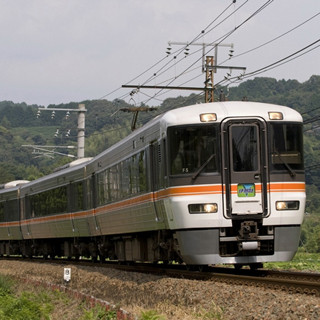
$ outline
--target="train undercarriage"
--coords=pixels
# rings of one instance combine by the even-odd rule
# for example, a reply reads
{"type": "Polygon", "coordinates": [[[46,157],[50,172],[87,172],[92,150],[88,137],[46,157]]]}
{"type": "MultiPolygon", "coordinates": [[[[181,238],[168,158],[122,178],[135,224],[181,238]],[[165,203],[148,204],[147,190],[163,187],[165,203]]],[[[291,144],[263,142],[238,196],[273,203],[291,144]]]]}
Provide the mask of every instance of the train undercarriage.
{"type": "Polygon", "coordinates": [[[5,256],[20,255],[24,257],[41,257],[53,259],[56,257],[64,257],[69,259],[90,258],[94,261],[115,260],[122,262],[140,261],[143,262],[155,262],[162,261],[167,262],[172,261],[183,262],[177,253],[172,233],[167,231],[158,231],[147,233],[118,236],[106,236],[92,237],[70,238],[40,239],[5,241],[0,242],[0,255],[5,256]]]}
{"type": "Polygon", "coordinates": [[[192,229],[173,231],[167,230],[121,235],[115,235],[92,237],[41,239],[35,239],[8,241],[0,241],[0,256],[6,256],[19,255],[25,257],[42,257],[46,259],[62,258],[75,259],[86,258],[98,261],[112,260],[127,263],[135,262],[168,263],[174,262],[183,263],[192,266],[196,265],[233,264],[238,267],[245,265],[252,267],[261,266],[262,262],[275,261],[287,261],[292,259],[298,245],[297,241],[300,230],[300,226],[263,227],[260,221],[237,221],[232,228],[208,229],[192,229]]]}

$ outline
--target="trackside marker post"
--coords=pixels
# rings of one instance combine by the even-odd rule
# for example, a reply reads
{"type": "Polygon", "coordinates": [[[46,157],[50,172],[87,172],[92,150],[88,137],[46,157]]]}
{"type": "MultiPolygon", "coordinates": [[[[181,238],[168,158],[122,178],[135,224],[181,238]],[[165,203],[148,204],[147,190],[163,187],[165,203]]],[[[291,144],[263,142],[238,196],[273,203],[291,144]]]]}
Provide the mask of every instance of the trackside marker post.
{"type": "Polygon", "coordinates": [[[69,283],[71,279],[71,268],[64,268],[64,281],[67,283],[69,283]]]}

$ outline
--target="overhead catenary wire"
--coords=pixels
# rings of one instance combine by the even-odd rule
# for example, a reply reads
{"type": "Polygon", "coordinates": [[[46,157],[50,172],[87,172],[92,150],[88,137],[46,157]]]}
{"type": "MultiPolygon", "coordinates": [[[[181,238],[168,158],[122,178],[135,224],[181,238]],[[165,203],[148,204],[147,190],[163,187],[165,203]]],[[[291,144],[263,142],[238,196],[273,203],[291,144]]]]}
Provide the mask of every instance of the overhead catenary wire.
{"type": "MultiPolygon", "coordinates": [[[[203,30],[187,45],[181,49],[176,51],[174,58],[163,66],[156,72],[146,80],[140,85],[144,85],[152,80],[157,76],[159,76],[159,72],[160,72],[171,63],[174,62],[178,63],[182,61],[186,57],[184,57],[177,62],[175,60],[185,49],[187,47],[206,33],[210,32],[221,23],[213,27],[208,31],[204,31],[208,28],[220,17],[232,6],[230,5],[224,10],[223,10],[221,14],[216,18],[203,30]]],[[[245,20],[239,25],[217,40],[213,41],[211,44],[217,43],[219,44],[227,38],[240,27],[264,9],[275,0],[268,0],[253,13],[245,20]]],[[[185,74],[188,70],[202,59],[202,56],[198,59],[182,72],[177,76],[172,79],[167,85],[168,86],[181,76],[185,74]]],[[[149,71],[155,66],[162,62],[167,56],[146,70],[136,77],[128,82],[127,84],[138,78],[142,75],[149,71]]],[[[165,89],[162,89],[148,99],[142,102],[147,104],[151,100],[156,98],[157,95],[161,93],[165,89]]],[[[222,21],[224,21],[236,12],[248,2],[248,0],[243,4],[239,8],[235,10],[230,14],[222,21]]],[[[169,70],[174,66],[171,66],[164,70],[161,74],[169,70]]],[[[125,94],[120,98],[126,98],[131,94],[125,94]]],[[[211,48],[208,52],[210,52],[215,48],[211,48]]],[[[106,97],[107,95],[103,96],[106,97]]]]}
{"type": "MultiPolygon", "coordinates": [[[[283,60],[288,60],[281,63],[282,59],[274,63],[263,68],[257,70],[249,74],[244,75],[241,79],[242,80],[251,76],[254,74],[255,75],[265,72],[289,62],[317,48],[319,46],[317,46],[297,56],[293,57],[289,60],[290,56],[284,58],[283,60]]],[[[311,17],[293,28],[271,40],[259,46],[242,53],[234,57],[237,57],[245,54],[262,47],[282,37],[295,30],[316,17],[320,14],[320,12],[318,12],[311,17]]],[[[309,47],[308,46],[296,52],[292,55],[295,55],[304,50],[309,47]]],[[[233,78],[229,78],[228,80],[234,79],[238,80],[238,76],[233,78]]],[[[222,65],[224,62],[228,61],[226,60],[220,64],[218,65],[222,65]]],[[[220,84],[226,81],[222,80],[219,84],[220,84]]],[[[314,45],[314,43],[310,45],[310,46],[314,45]]],[[[173,78],[176,79],[177,77],[173,78]]]]}
{"type": "MultiPolygon", "coordinates": [[[[303,53],[302,54],[301,52],[313,46],[319,42],[320,42],[320,38],[310,44],[287,56],[268,65],[246,74],[242,76],[239,80],[243,81],[242,80],[253,76],[270,70],[274,68],[289,62],[305,54],[314,50],[320,46],[320,43],[318,46],[314,47],[303,53]],[[299,54],[300,52],[301,54],[299,56],[295,57],[294,56],[299,54]]],[[[234,80],[238,79],[240,77],[236,76],[230,78],[226,80],[226,79],[221,80],[217,85],[220,85],[227,81],[234,80]]]]}
{"type": "MultiPolygon", "coordinates": [[[[146,80],[140,84],[141,86],[145,85],[154,79],[154,78],[159,76],[168,71],[186,58],[185,56],[177,60],[178,56],[184,52],[187,47],[191,45],[196,41],[203,36],[208,33],[206,29],[214,23],[219,18],[230,8],[232,4],[231,4],[219,14],[217,18],[216,18],[191,41],[186,45],[172,53],[173,58],[169,61],[163,66],[155,72],[146,80]],[[170,66],[169,65],[173,63],[175,64],[170,66]]],[[[238,9],[235,9],[228,17],[235,13],[238,9]]],[[[245,3],[240,6],[240,8],[246,3],[250,0],[247,0],[245,3]]],[[[216,26],[212,28],[211,27],[210,32],[216,27],[216,26]]],[[[134,80],[130,80],[132,81],[127,82],[127,85],[128,84],[134,80]]],[[[235,4],[235,1],[231,2],[235,4]]],[[[169,55],[166,56],[169,57],[169,55]]]]}
{"type": "MultiPolygon", "coordinates": [[[[247,18],[233,29],[227,33],[222,37],[221,37],[219,42],[214,41],[212,44],[218,44],[225,40],[232,34],[241,27],[247,22],[259,13],[274,1],[275,0],[268,0],[247,18]]],[[[180,77],[187,71],[202,59],[202,57],[198,59],[183,71],[177,76],[176,75],[175,79],[170,81],[167,85],[168,86],[173,83],[176,79],[180,77]]],[[[153,98],[159,94],[165,89],[160,89],[158,92],[153,95],[153,98]]],[[[208,53],[212,51],[215,48],[208,49],[208,53]]],[[[151,99],[150,97],[150,99],[145,101],[144,103],[148,103],[151,99]]]]}
{"type": "MultiPolygon", "coordinates": [[[[301,23],[285,32],[274,38],[260,45],[250,49],[244,52],[237,54],[232,57],[232,59],[234,59],[249,53],[261,48],[281,38],[299,28],[309,22],[315,18],[320,15],[320,12],[317,13],[301,23]]],[[[221,65],[230,60],[229,58],[220,63],[222,64],[221,65]]]]}
{"type": "MultiPolygon", "coordinates": [[[[233,57],[240,56],[262,47],[274,41],[295,30],[309,21],[313,19],[320,14],[320,13],[317,13],[310,18],[284,33],[269,41],[255,48],[249,50],[238,55],[233,57]]],[[[299,57],[299,56],[294,56],[289,61],[288,57],[283,59],[288,59],[282,62],[278,61],[273,64],[275,65],[269,65],[254,71],[249,74],[246,74],[243,79],[253,75],[268,71],[281,65],[299,57]]],[[[219,17],[229,9],[231,5],[228,5],[226,9],[216,18],[206,26],[207,27],[193,39],[189,44],[197,40],[217,26],[217,25],[213,26],[219,17]],[[214,28],[209,29],[212,25],[214,28]]],[[[269,5],[274,0],[269,0],[271,1],[266,1],[263,5],[245,20],[228,33],[222,38],[223,40],[227,37],[241,26],[247,21],[269,5]]],[[[170,64],[166,62],[165,66],[163,66],[143,83],[147,83],[155,78],[160,75],[165,74],[172,66],[166,69],[164,68],[170,64]]],[[[148,103],[150,100],[155,99],[159,101],[164,101],[161,99],[157,99],[157,97],[166,93],[163,88],[155,94],[151,96],[141,92],[143,94],[148,98],[140,103],[148,103]]],[[[164,61],[169,56],[166,56],[153,65],[149,68],[128,82],[129,83],[137,79],[164,61]]],[[[170,81],[168,85],[175,81],[180,77],[188,72],[189,66],[186,70],[178,75],[168,80],[162,81],[162,83],[166,83],[166,81],[170,81]]],[[[175,52],[176,57],[183,52],[186,46],[185,47],[175,52]]],[[[186,58],[184,57],[178,61],[177,58],[171,60],[171,62],[178,63],[186,58]]],[[[127,98],[130,94],[128,93],[121,96],[120,99],[127,98]]],[[[196,78],[202,76],[200,74],[185,82],[184,83],[191,81],[196,78]]],[[[191,67],[200,60],[199,58],[196,62],[191,65],[191,67]]],[[[236,77],[232,78],[237,81],[240,80],[236,77]]],[[[223,21],[232,15],[229,14],[223,21]]],[[[218,85],[223,82],[226,80],[222,80],[218,85]]],[[[300,55],[306,54],[308,52],[305,52],[300,55]]],[[[315,48],[309,49],[314,50],[315,48]]],[[[183,84],[178,85],[182,86],[183,84]]],[[[236,9],[239,10],[240,8],[236,9]]]]}
{"type": "MultiPolygon", "coordinates": [[[[223,14],[231,7],[234,1],[230,4],[212,21],[189,43],[189,45],[211,31],[224,21],[230,17],[235,11],[240,9],[241,7],[238,8],[222,20],[218,24],[214,25],[223,14]]],[[[171,62],[179,63],[185,59],[185,57],[177,61],[177,56],[183,52],[188,45],[186,45],[183,49],[177,50],[174,54],[176,58],[175,59],[171,59],[170,63],[166,63],[165,66],[161,66],[161,68],[146,80],[142,83],[147,83],[159,76],[166,73],[172,66],[166,69],[165,70],[166,65],[168,67],[171,62]]],[[[257,47],[251,49],[235,56],[232,58],[235,58],[250,52],[258,49],[274,41],[295,30],[316,17],[320,14],[319,12],[308,19],[299,24],[293,28],[269,41],[266,42],[257,47]]],[[[129,83],[137,79],[151,70],[165,60],[169,56],[166,56],[153,65],[149,68],[128,82],[129,83]]],[[[258,10],[253,13],[253,16],[257,14],[272,2],[274,0],[271,0],[264,3],[258,10]]],[[[163,89],[154,95],[149,97],[142,103],[148,103],[150,100],[155,99],[158,95],[162,94],[163,89]]],[[[185,72],[181,72],[177,77],[171,78],[170,83],[178,79],[180,76],[185,74],[185,72]]],[[[235,31],[237,29],[251,17],[251,16],[235,27],[235,31]]],[[[128,94],[123,94],[120,98],[125,99],[130,95],[128,94]]],[[[264,72],[264,70],[259,70],[260,73],[264,72]]],[[[245,78],[248,78],[249,76],[245,74],[245,78]]],[[[255,70],[256,74],[258,74],[258,70],[255,70]]],[[[169,80],[166,80],[161,82],[164,83],[169,80]]],[[[113,91],[107,95],[116,92],[113,91]]],[[[242,7],[247,1],[241,5],[242,7]]],[[[198,59],[196,63],[200,60],[198,59]]],[[[222,63],[218,65],[222,65],[222,63]]],[[[119,90],[119,88],[115,90],[119,90]]]]}
{"type": "MultiPolygon", "coordinates": [[[[199,33],[190,43],[192,43],[196,41],[207,32],[204,31],[208,28],[230,8],[236,1],[237,0],[232,0],[230,4],[212,21],[208,24],[208,26],[199,33]]],[[[148,72],[161,63],[170,56],[166,54],[166,56],[162,58],[142,72],[127,82],[126,84],[128,84],[136,80],[148,72]]],[[[115,89],[99,98],[99,100],[103,99],[120,90],[123,87],[119,87],[115,89]]],[[[182,52],[183,52],[185,48],[182,49],[176,51],[177,56],[178,55],[182,52]]],[[[148,81],[152,80],[154,76],[150,76],[152,77],[149,77],[147,81],[148,81]]],[[[157,72],[153,73],[157,75],[157,72]]],[[[248,1],[249,0],[245,1],[248,2],[248,1]]]]}

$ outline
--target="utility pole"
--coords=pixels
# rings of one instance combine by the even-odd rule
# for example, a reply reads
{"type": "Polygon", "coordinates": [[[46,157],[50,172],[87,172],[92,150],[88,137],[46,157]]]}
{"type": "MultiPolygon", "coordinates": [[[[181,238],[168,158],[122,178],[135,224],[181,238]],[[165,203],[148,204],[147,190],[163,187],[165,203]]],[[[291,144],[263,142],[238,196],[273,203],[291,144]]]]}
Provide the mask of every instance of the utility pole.
{"type": "Polygon", "coordinates": [[[56,111],[62,111],[67,112],[67,114],[71,112],[77,112],[78,114],[78,123],[77,132],[78,130],[77,137],[77,158],[79,159],[84,158],[85,135],[85,112],[87,111],[84,104],[79,104],[78,109],[55,108],[38,108],[37,118],[38,117],[39,117],[42,110],[47,111],[52,111],[52,117],[54,117],[56,111]]]}
{"type": "MultiPolygon", "coordinates": [[[[232,48],[229,50],[233,52],[233,47],[234,47],[233,43],[229,44],[217,43],[201,43],[193,42],[195,43],[183,42],[175,42],[169,41],[168,43],[169,47],[172,45],[176,45],[185,46],[187,50],[189,46],[202,46],[202,71],[203,73],[206,72],[206,63],[205,59],[206,55],[206,48],[209,47],[214,47],[215,52],[214,55],[216,64],[217,64],[218,52],[218,46],[221,47],[228,47],[232,48]]],[[[186,51],[185,54],[187,54],[186,51]]]]}
{"type": "Polygon", "coordinates": [[[214,70],[213,68],[209,68],[209,66],[212,67],[215,65],[213,56],[207,56],[206,59],[206,65],[205,72],[206,70],[205,86],[206,90],[205,91],[205,102],[214,102],[214,70]]]}
{"type": "Polygon", "coordinates": [[[85,144],[85,111],[86,113],[85,105],[83,104],[79,104],[78,117],[78,128],[77,126],[78,133],[77,137],[78,141],[77,158],[79,159],[84,158],[84,154],[85,148],[84,150],[85,144]]]}
{"type": "MultiPolygon", "coordinates": [[[[205,87],[194,87],[172,86],[164,86],[156,85],[152,86],[144,85],[122,85],[123,88],[134,88],[138,89],[142,88],[157,89],[167,89],[182,90],[201,91],[205,91],[205,102],[214,102],[214,73],[216,73],[218,68],[231,70],[234,69],[239,69],[245,71],[246,69],[245,67],[225,66],[217,66],[218,47],[231,47],[229,55],[231,57],[233,54],[233,44],[211,43],[198,43],[178,42],[168,42],[169,46],[174,45],[181,45],[185,46],[185,55],[189,54],[188,50],[190,49],[187,47],[193,45],[198,46],[202,46],[202,72],[205,73],[205,87]],[[214,47],[215,52],[215,56],[206,56],[206,47],[210,47],[208,46],[214,47]]],[[[166,49],[169,50],[166,52],[169,56],[171,47],[166,49]]]]}

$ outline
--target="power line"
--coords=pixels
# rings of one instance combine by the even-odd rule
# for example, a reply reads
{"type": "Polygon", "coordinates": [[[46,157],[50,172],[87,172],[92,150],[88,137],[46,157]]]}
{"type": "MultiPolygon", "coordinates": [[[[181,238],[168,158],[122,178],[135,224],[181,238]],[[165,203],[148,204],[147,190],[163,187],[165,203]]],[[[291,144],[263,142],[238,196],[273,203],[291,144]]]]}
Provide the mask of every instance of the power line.
{"type": "MultiPolygon", "coordinates": [[[[249,0],[248,0],[230,14],[218,24],[210,29],[209,31],[204,31],[208,28],[222,16],[222,15],[237,1],[233,0],[231,4],[219,14],[217,18],[216,18],[203,30],[193,39],[190,43],[180,50],[176,51],[177,53],[172,60],[168,62],[163,66],[156,72],[141,84],[144,85],[149,82],[157,76],[159,76],[159,72],[160,72],[167,66],[174,61],[176,64],[181,62],[184,58],[180,59],[178,62],[175,60],[185,49],[189,45],[206,34],[210,32],[223,22],[229,18],[245,5],[249,0]]],[[[127,84],[138,78],[150,70],[155,66],[162,62],[162,61],[169,56],[166,56],[151,67],[146,70],[136,77],[128,82],[127,84]]],[[[262,10],[274,0],[269,0],[263,5],[246,20],[250,19],[262,10]]],[[[233,33],[239,26],[232,30],[225,36],[221,37],[219,43],[220,43],[227,37],[233,33]]],[[[170,82],[171,83],[182,75],[191,67],[200,60],[198,59],[192,65],[170,82]]],[[[144,102],[144,104],[155,98],[162,90],[156,94],[144,102]]],[[[161,74],[169,70],[174,66],[171,66],[164,70],[161,74]]],[[[102,96],[105,97],[109,95],[109,94],[102,96]]],[[[120,88],[113,91],[114,92],[120,89],[120,88]]],[[[123,95],[126,97],[129,95],[123,95]]]]}
{"type": "MultiPolygon", "coordinates": [[[[233,56],[232,59],[238,58],[239,57],[256,50],[261,48],[279,39],[297,29],[313,19],[319,15],[320,15],[320,12],[317,13],[308,19],[304,21],[303,22],[287,31],[276,37],[258,46],[248,50],[244,52],[233,56]]],[[[230,59],[226,59],[225,61],[220,64],[222,64],[229,60],[230,59]]]]}
{"type": "MultiPolygon", "coordinates": [[[[319,47],[320,45],[317,46],[303,53],[296,57],[294,57],[294,56],[303,51],[309,48],[314,45],[320,41],[320,38],[312,43],[297,51],[273,63],[261,68],[251,72],[244,75],[243,75],[240,80],[239,77],[233,77],[228,79],[228,81],[237,79],[242,81],[242,80],[253,76],[270,70],[280,66],[293,60],[319,47]],[[292,58],[289,60],[287,59],[292,58]]],[[[221,81],[217,84],[219,85],[225,82],[226,81],[225,79],[221,81]]]]}
{"type": "MultiPolygon", "coordinates": [[[[268,0],[246,19],[232,30],[225,34],[225,36],[221,38],[221,40],[216,44],[218,45],[228,38],[228,37],[241,27],[247,22],[263,10],[275,0],[268,0]]],[[[198,62],[203,58],[201,57],[198,59],[183,71],[177,76],[176,76],[174,80],[170,81],[167,85],[168,86],[174,82],[172,81],[174,81],[181,76],[198,62]]],[[[158,94],[164,90],[165,89],[160,89],[158,92],[153,95],[153,98],[157,96],[158,94]]],[[[143,103],[145,103],[149,102],[152,98],[150,98],[143,103]]],[[[213,48],[209,50],[208,53],[212,51],[215,48],[213,48]]],[[[216,41],[215,41],[211,43],[216,43],[216,41]]]]}
{"type": "MultiPolygon", "coordinates": [[[[186,58],[186,56],[182,57],[179,61],[176,60],[181,53],[189,46],[191,45],[200,38],[207,34],[208,32],[204,31],[212,24],[225,12],[229,9],[232,4],[231,4],[216,18],[203,30],[190,42],[188,42],[185,46],[180,49],[176,50],[174,53],[166,55],[168,56],[174,54],[172,59],[159,69],[151,76],[141,84],[141,86],[145,85],[156,77],[159,76],[168,71],[186,58]],[[174,62],[174,66],[170,66],[169,65],[174,62]],[[170,67],[166,68],[168,66],[170,67]],[[158,73],[161,72],[160,74],[158,73]]],[[[134,80],[131,80],[124,85],[127,85],[134,80]]],[[[229,17],[237,11],[238,9],[228,16],[229,17]]],[[[213,29],[212,27],[209,32],[210,32],[216,27],[216,25],[213,29]]],[[[235,4],[235,1],[231,2],[235,4]]],[[[210,43],[213,45],[214,43],[215,42],[210,43]]],[[[244,4],[239,7],[241,8],[244,4]]],[[[249,2],[247,0],[245,3],[249,2]]],[[[135,78],[136,80],[139,76],[135,78]]]]}
{"type": "Polygon", "coordinates": [[[301,115],[303,115],[314,111],[320,109],[320,105],[319,107],[317,107],[311,110],[309,110],[305,112],[301,113],[301,115]]]}
{"type": "Polygon", "coordinates": [[[305,129],[304,132],[306,132],[314,130],[320,127],[320,125],[313,127],[309,129],[305,129]]]}
{"type": "MultiPolygon", "coordinates": [[[[197,35],[191,42],[191,43],[195,41],[205,34],[206,34],[205,30],[209,27],[221,16],[236,2],[236,0],[232,0],[232,3],[225,8],[212,22],[210,22],[208,26],[197,35]]],[[[125,84],[128,84],[134,81],[148,72],[161,63],[170,56],[168,55],[165,56],[144,71],[139,74],[125,84]]],[[[100,100],[120,90],[123,87],[118,87],[118,88],[106,94],[100,98],[98,99],[100,100]]],[[[145,83],[153,79],[154,76],[151,76],[145,83]]],[[[178,54],[176,55],[179,55],[184,49],[181,50],[177,50],[178,54]]],[[[164,68],[162,67],[160,70],[160,71],[164,68]]],[[[158,71],[155,73],[156,75],[159,71],[158,71]]],[[[245,1],[248,2],[248,1],[249,0],[245,1]]]]}

